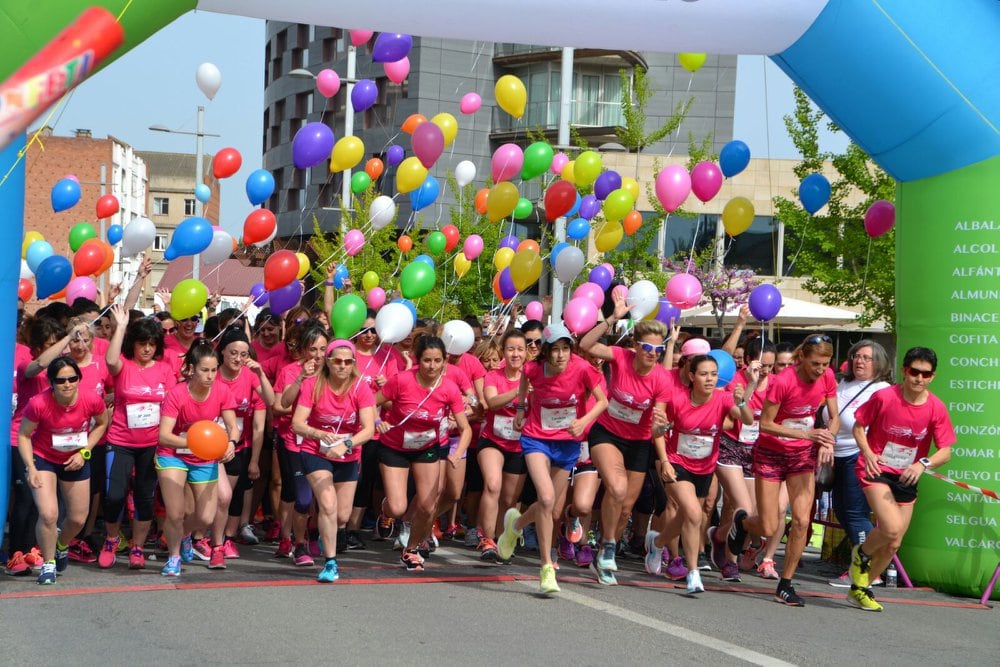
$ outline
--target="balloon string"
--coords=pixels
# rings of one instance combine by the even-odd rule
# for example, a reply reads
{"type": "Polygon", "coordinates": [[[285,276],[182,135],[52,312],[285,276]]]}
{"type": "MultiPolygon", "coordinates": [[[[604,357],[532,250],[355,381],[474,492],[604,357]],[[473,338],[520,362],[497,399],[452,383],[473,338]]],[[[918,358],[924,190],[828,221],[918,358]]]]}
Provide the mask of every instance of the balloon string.
{"type": "Polygon", "coordinates": [[[864,294],[866,286],[867,280],[868,275],[870,267],[870,258],[873,245],[873,238],[869,236],[869,240],[866,260],[865,267],[865,271],[861,288],[861,293],[864,294]]]}

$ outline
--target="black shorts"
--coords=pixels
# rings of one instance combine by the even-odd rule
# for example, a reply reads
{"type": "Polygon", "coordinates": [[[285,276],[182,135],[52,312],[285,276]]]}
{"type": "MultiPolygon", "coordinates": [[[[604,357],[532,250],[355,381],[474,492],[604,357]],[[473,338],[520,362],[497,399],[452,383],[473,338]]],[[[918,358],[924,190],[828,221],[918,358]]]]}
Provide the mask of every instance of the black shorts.
{"type": "Polygon", "coordinates": [[[623,438],[611,432],[599,423],[594,423],[588,435],[588,442],[591,452],[591,459],[593,455],[593,450],[596,445],[609,444],[614,445],[622,453],[624,465],[628,471],[645,473],[649,469],[651,452],[651,444],[649,440],[639,440],[623,438]]]}
{"type": "Polygon", "coordinates": [[[476,493],[481,493],[484,489],[485,484],[482,476],[482,472],[478,460],[478,450],[470,446],[466,458],[465,481],[465,491],[467,494],[476,493]]]}
{"type": "MultiPolygon", "coordinates": [[[[106,487],[106,461],[107,447],[106,443],[101,443],[92,448],[91,462],[91,473],[90,477],[91,485],[91,495],[99,494],[103,494],[106,487]]],[[[17,456],[16,450],[12,455],[17,456]]]]}
{"type": "MultiPolygon", "coordinates": [[[[679,464],[672,464],[678,482],[683,481],[689,482],[693,484],[698,498],[706,498],[709,494],[714,473],[704,474],[696,474],[691,472],[679,464]]],[[[669,491],[669,483],[667,486],[669,491]]]]}
{"type": "Polygon", "coordinates": [[[380,443],[378,446],[379,463],[388,467],[399,468],[408,468],[413,464],[424,464],[437,463],[440,459],[441,447],[437,445],[433,445],[428,448],[420,450],[406,451],[395,450],[380,443]]]}
{"type": "Polygon", "coordinates": [[[506,451],[494,442],[486,438],[481,438],[479,442],[479,451],[486,449],[494,449],[501,452],[504,458],[502,472],[508,474],[523,475],[527,473],[527,467],[522,453],[506,451]]]}
{"type": "Polygon", "coordinates": [[[236,453],[232,459],[224,464],[225,471],[228,476],[240,478],[245,475],[247,470],[252,450],[248,447],[236,453]]]}
{"type": "Polygon", "coordinates": [[[745,479],[753,479],[754,475],[752,470],[753,458],[753,446],[734,440],[723,432],[720,437],[719,454],[717,465],[724,467],[737,467],[741,468],[745,479]]]}
{"type": "Polygon", "coordinates": [[[58,480],[62,482],[69,482],[88,481],[90,477],[91,466],[89,461],[84,461],[83,465],[80,469],[73,471],[67,471],[64,464],[57,464],[49,461],[35,454],[34,459],[35,466],[37,470],[50,472],[55,474],[58,480]]]}
{"type": "Polygon", "coordinates": [[[876,485],[883,485],[888,486],[897,504],[904,505],[909,505],[914,503],[917,498],[917,485],[907,485],[900,482],[898,474],[885,472],[874,478],[868,477],[860,480],[862,488],[866,488],[876,485]]]}
{"type": "Polygon", "coordinates": [[[358,461],[346,462],[339,462],[307,452],[301,452],[301,458],[304,472],[307,476],[312,473],[324,471],[332,473],[334,483],[356,482],[359,477],[360,465],[358,461]]]}

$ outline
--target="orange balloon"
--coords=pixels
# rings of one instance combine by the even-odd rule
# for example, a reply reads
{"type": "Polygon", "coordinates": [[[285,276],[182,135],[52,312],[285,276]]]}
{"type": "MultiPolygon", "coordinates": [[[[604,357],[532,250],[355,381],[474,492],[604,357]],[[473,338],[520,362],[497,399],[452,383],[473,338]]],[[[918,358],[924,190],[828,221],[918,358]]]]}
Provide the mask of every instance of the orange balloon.
{"type": "Polygon", "coordinates": [[[214,421],[208,420],[200,420],[191,425],[187,431],[187,444],[193,455],[207,461],[218,461],[224,457],[228,448],[228,435],[225,429],[214,421]]]}
{"type": "Polygon", "coordinates": [[[489,188],[482,188],[477,193],[475,197],[475,205],[477,212],[481,215],[485,215],[488,210],[487,203],[489,192],[489,188]]]}
{"type": "Polygon", "coordinates": [[[401,127],[401,131],[411,134],[421,124],[427,122],[427,118],[421,114],[411,114],[404,122],[401,127]]]}
{"type": "Polygon", "coordinates": [[[365,171],[372,180],[378,179],[382,174],[384,170],[384,164],[382,160],[378,158],[370,158],[365,165],[365,171]]]}
{"type": "Polygon", "coordinates": [[[113,247],[105,241],[101,241],[105,255],[105,258],[98,275],[102,274],[109,269],[110,269],[113,264],[115,259],[115,255],[113,247]]]}
{"type": "Polygon", "coordinates": [[[403,235],[397,240],[397,245],[401,252],[407,253],[411,250],[413,246],[413,242],[411,238],[407,235],[403,235]]]}
{"type": "Polygon", "coordinates": [[[626,235],[631,235],[640,229],[643,221],[640,213],[636,210],[632,210],[627,214],[623,220],[623,226],[626,235]]]}
{"type": "Polygon", "coordinates": [[[521,252],[521,251],[526,249],[531,250],[537,254],[540,254],[540,247],[537,241],[530,239],[525,239],[519,244],[517,248],[517,252],[521,252]]]}

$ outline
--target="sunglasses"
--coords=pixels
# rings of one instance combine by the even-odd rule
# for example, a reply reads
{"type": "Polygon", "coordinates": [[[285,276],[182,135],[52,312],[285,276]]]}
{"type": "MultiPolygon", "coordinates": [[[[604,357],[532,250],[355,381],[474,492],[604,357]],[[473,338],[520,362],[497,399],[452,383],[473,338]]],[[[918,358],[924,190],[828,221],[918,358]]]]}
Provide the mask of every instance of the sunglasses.
{"type": "Polygon", "coordinates": [[[541,343],[541,338],[534,338],[528,339],[526,337],[525,342],[527,346],[538,347],[541,343]]]}
{"type": "Polygon", "coordinates": [[[917,369],[910,367],[906,367],[905,370],[909,376],[914,378],[921,377],[925,379],[931,379],[935,375],[935,371],[929,370],[923,370],[917,369]]]}
{"type": "Polygon", "coordinates": [[[374,335],[377,333],[375,327],[367,327],[360,329],[357,335],[359,336],[368,335],[374,335]]]}
{"type": "Polygon", "coordinates": [[[172,334],[176,332],[177,331],[177,327],[176,326],[164,329],[165,334],[172,334]]]}
{"type": "Polygon", "coordinates": [[[75,375],[74,376],[62,377],[58,377],[54,379],[54,384],[59,385],[75,383],[79,381],[79,376],[75,375]]]}
{"type": "Polygon", "coordinates": [[[200,315],[194,315],[194,316],[180,320],[182,322],[191,322],[195,323],[200,322],[201,318],[200,315]]]}
{"type": "Polygon", "coordinates": [[[805,342],[808,344],[832,343],[833,342],[831,337],[823,334],[817,334],[806,338],[805,342]]]}
{"type": "Polygon", "coordinates": [[[638,344],[642,350],[648,353],[653,353],[657,355],[661,354],[666,350],[666,346],[662,344],[658,345],[651,344],[647,342],[642,342],[638,344]]]}
{"type": "Polygon", "coordinates": [[[347,359],[337,358],[332,357],[327,359],[329,362],[335,366],[350,366],[355,363],[355,359],[351,358],[347,359]]]}

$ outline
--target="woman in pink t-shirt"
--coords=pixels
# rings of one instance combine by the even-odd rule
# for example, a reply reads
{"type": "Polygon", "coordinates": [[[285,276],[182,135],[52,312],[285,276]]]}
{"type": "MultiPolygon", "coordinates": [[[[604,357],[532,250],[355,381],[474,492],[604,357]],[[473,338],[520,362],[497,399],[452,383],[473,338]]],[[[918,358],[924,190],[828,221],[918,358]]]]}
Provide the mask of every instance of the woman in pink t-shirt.
{"type": "Polygon", "coordinates": [[[27,480],[39,512],[36,535],[43,559],[42,571],[38,578],[38,584],[55,584],[57,572],[63,572],[68,565],[68,537],[63,544],[57,538],[57,524],[59,512],[58,494],[61,494],[66,504],[62,535],[75,537],[85,522],[89,506],[90,453],[102,436],[107,424],[107,413],[102,397],[78,391],[82,372],[71,358],[63,356],[57,358],[47,365],[47,377],[53,389],[38,394],[30,399],[24,411],[19,430],[18,446],[21,459],[27,470],[27,480]]]}
{"type": "Polygon", "coordinates": [[[300,455],[304,471],[318,505],[317,524],[322,542],[324,564],[317,581],[330,583],[340,578],[336,558],[338,544],[346,539],[346,526],[350,516],[357,484],[362,448],[374,434],[375,400],[370,388],[360,377],[357,370],[354,344],[346,340],[335,340],[329,344],[323,366],[317,374],[303,383],[292,419],[292,430],[303,438],[300,455]]]}

